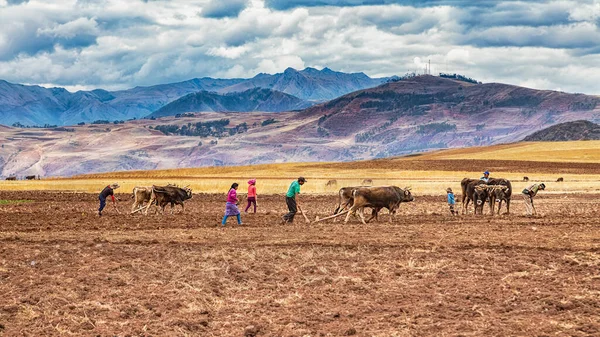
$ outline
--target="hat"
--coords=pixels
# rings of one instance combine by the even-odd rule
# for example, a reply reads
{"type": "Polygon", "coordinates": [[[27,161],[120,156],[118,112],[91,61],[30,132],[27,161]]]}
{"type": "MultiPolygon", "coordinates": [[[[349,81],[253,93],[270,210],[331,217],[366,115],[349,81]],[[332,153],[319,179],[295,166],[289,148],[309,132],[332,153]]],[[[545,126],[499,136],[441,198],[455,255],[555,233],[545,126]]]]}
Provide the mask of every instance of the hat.
{"type": "Polygon", "coordinates": [[[538,186],[543,190],[544,190],[546,186],[544,185],[546,184],[542,183],[538,186]]]}
{"type": "Polygon", "coordinates": [[[303,177],[302,176],[297,179],[299,183],[300,182],[306,182],[307,180],[303,177]]]}
{"type": "Polygon", "coordinates": [[[447,188],[446,191],[447,192],[452,192],[452,189],[451,188],[447,188]]]}
{"type": "Polygon", "coordinates": [[[489,171],[486,171],[483,173],[484,175],[487,174],[489,175],[489,171]]]}
{"type": "Polygon", "coordinates": [[[109,186],[113,189],[116,189],[120,187],[118,183],[114,183],[109,186]]]}
{"type": "Polygon", "coordinates": [[[249,185],[252,185],[256,183],[256,179],[250,179],[248,182],[249,185]]]}

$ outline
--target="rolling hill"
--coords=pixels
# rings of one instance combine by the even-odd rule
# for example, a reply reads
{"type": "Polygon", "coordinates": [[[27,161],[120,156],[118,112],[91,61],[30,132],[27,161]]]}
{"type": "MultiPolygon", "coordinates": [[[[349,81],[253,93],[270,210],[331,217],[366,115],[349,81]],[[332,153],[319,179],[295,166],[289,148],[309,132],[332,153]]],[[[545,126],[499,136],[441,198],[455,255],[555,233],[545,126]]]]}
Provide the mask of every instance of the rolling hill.
{"type": "Polygon", "coordinates": [[[270,113],[219,113],[209,112],[183,118],[167,117],[154,120],[138,120],[116,125],[88,125],[57,129],[28,129],[10,128],[0,133],[0,142],[5,145],[0,151],[0,171],[2,176],[32,174],[69,176],[83,173],[209,166],[240,165],[292,162],[351,161],[420,153],[433,150],[479,146],[516,142],[530,134],[558,123],[580,120],[600,121],[600,108],[597,97],[552,91],[543,91],[496,83],[476,84],[430,76],[421,76],[358,91],[298,112],[270,113]],[[208,121],[225,120],[227,124],[224,129],[215,129],[208,121]],[[203,137],[179,136],[182,134],[203,134],[203,137]],[[174,132],[168,131],[185,128],[186,132],[174,132]],[[189,133],[190,128],[201,132],[189,133]]]}
{"type": "Polygon", "coordinates": [[[146,117],[157,117],[174,116],[178,114],[189,112],[248,112],[252,111],[279,112],[303,109],[312,105],[310,102],[302,100],[294,96],[270,89],[258,88],[254,88],[241,92],[234,92],[225,94],[221,94],[214,92],[202,91],[186,95],[166,105],[146,117]]]}
{"type": "Polygon", "coordinates": [[[524,141],[564,141],[587,140],[600,140],[600,125],[584,120],[562,123],[561,123],[536,132],[524,138],[524,141]]]}
{"type": "MultiPolygon", "coordinates": [[[[283,73],[273,74],[260,74],[250,79],[229,79],[197,78],[182,82],[144,87],[136,87],[128,90],[108,91],[101,89],[71,93],[63,88],[47,88],[15,84],[0,80],[0,124],[9,125],[20,123],[24,125],[67,125],[98,120],[125,120],[144,117],[185,95],[202,91],[225,93],[242,92],[255,88],[266,88],[292,95],[304,100],[325,101],[353,91],[375,86],[385,82],[389,78],[371,78],[363,73],[349,74],[333,71],[327,68],[320,71],[313,68],[309,68],[299,71],[288,67],[283,73]]],[[[276,111],[277,101],[275,107],[264,106],[265,111],[276,111]]]]}

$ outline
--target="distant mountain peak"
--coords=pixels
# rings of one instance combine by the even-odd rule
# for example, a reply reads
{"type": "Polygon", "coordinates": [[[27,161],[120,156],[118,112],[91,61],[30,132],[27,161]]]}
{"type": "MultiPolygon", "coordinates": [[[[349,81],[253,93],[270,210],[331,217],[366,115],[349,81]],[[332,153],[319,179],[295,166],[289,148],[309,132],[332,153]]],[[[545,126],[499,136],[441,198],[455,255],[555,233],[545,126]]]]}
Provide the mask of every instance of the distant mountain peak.
{"type": "Polygon", "coordinates": [[[297,73],[299,72],[296,69],[289,67],[285,69],[284,74],[297,73]]]}

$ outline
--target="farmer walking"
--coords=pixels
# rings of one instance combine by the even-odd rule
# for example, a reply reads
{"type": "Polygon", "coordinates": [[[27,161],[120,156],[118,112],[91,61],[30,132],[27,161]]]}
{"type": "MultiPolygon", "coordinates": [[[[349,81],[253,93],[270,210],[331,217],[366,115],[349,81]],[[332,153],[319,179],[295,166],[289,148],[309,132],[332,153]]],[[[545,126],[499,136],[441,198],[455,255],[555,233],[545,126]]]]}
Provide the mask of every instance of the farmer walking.
{"type": "Polygon", "coordinates": [[[299,178],[291,183],[287,193],[286,194],[286,202],[289,212],[281,218],[283,223],[292,223],[294,219],[295,214],[297,213],[298,205],[296,198],[297,195],[300,194],[300,186],[304,184],[307,180],[303,177],[299,177],[299,178]]]}
{"type": "Polygon", "coordinates": [[[254,213],[256,213],[257,205],[257,200],[256,183],[256,179],[252,179],[248,181],[248,185],[249,184],[247,197],[248,201],[247,206],[244,212],[248,214],[248,210],[253,203],[254,209],[254,213]]]}
{"type": "Polygon", "coordinates": [[[117,182],[107,186],[103,189],[99,195],[99,199],[100,205],[98,211],[98,216],[102,216],[102,212],[106,205],[106,200],[108,196],[111,196],[113,204],[118,213],[120,213],[120,211],[116,207],[116,203],[114,194],[114,190],[120,187],[117,182]]]}
{"type": "Polygon", "coordinates": [[[236,216],[238,225],[242,225],[241,217],[240,212],[237,206],[239,202],[237,195],[238,183],[233,183],[230,188],[227,198],[225,213],[221,224],[225,227],[228,216],[236,216]]]}
{"type": "Polygon", "coordinates": [[[534,214],[537,215],[537,211],[536,211],[533,203],[533,199],[537,194],[539,190],[545,190],[545,186],[544,182],[539,184],[534,184],[523,190],[522,192],[525,203],[527,215],[530,216],[534,214]]]}

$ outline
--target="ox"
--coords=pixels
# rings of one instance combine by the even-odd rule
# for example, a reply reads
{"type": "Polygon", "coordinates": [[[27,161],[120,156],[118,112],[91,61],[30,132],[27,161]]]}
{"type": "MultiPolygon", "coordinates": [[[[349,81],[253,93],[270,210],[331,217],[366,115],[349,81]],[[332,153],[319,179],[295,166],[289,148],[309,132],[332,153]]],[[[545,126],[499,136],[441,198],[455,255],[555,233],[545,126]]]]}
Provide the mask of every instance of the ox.
{"type": "MultiPolygon", "coordinates": [[[[506,186],[507,188],[502,190],[501,192],[496,189],[496,195],[494,200],[490,200],[490,202],[500,199],[500,203],[498,213],[498,215],[500,211],[501,201],[505,201],[507,209],[506,215],[510,213],[510,202],[512,194],[512,186],[510,180],[502,178],[490,178],[487,183],[489,185],[502,186],[506,186]]],[[[494,205],[493,202],[490,206],[493,216],[494,210],[494,205]]],[[[489,196],[492,197],[492,195],[489,196]]]]}
{"type": "Polygon", "coordinates": [[[15,176],[10,176],[8,177],[4,180],[11,181],[16,181],[17,179],[17,177],[15,176]]]}
{"type": "Polygon", "coordinates": [[[393,220],[393,217],[402,202],[409,202],[414,200],[409,188],[402,189],[395,186],[384,186],[380,187],[363,187],[354,189],[352,193],[353,197],[353,204],[348,213],[345,220],[345,224],[349,221],[350,215],[354,215],[358,209],[360,218],[362,223],[366,224],[363,212],[365,207],[370,207],[374,209],[373,213],[367,222],[376,217],[376,213],[383,208],[387,208],[390,213],[390,224],[393,220]]]}
{"type": "Polygon", "coordinates": [[[164,215],[164,209],[167,204],[171,204],[171,214],[173,211],[174,205],[178,204],[182,206],[182,213],[184,210],[184,201],[192,198],[192,190],[188,187],[181,188],[173,186],[154,186],[153,184],[151,198],[146,207],[145,212],[146,216],[151,205],[155,203],[159,206],[164,215]]]}
{"type": "Polygon", "coordinates": [[[491,215],[494,215],[494,211],[495,203],[498,202],[498,211],[497,213],[499,216],[502,204],[502,201],[504,201],[508,204],[510,199],[507,195],[509,187],[502,185],[488,185],[490,208],[491,215]]]}
{"type": "MultiPolygon", "coordinates": [[[[485,204],[489,197],[488,185],[482,184],[476,185],[471,183],[467,188],[468,197],[473,200],[474,208],[474,214],[478,214],[483,215],[483,208],[485,204]]],[[[468,205],[468,200],[467,203],[468,205]]]]}
{"type": "Polygon", "coordinates": [[[525,176],[523,178],[523,182],[528,182],[529,181],[529,177],[525,176]]]}
{"type": "Polygon", "coordinates": [[[477,179],[473,179],[465,178],[461,181],[461,188],[462,192],[461,196],[462,200],[461,199],[462,205],[462,214],[466,214],[466,209],[469,203],[469,201],[473,200],[472,197],[472,192],[470,196],[467,190],[470,185],[473,185],[473,190],[475,185],[484,184],[485,184],[485,181],[477,179]]]}
{"type": "Polygon", "coordinates": [[[559,177],[556,182],[564,182],[564,178],[563,177],[559,177]]]}
{"type": "MultiPolygon", "coordinates": [[[[338,195],[338,204],[333,214],[335,215],[340,213],[349,208],[353,205],[354,201],[353,196],[353,191],[358,188],[369,187],[367,186],[358,186],[354,187],[343,187],[339,190],[338,195]]],[[[374,215],[377,221],[377,212],[380,210],[373,209],[372,215],[374,215]]],[[[337,221],[337,218],[334,218],[334,222],[337,221]]]]}
{"type": "Polygon", "coordinates": [[[151,199],[152,195],[152,187],[141,187],[137,186],[133,188],[132,194],[132,198],[134,201],[130,215],[144,209],[145,203],[149,203],[151,199]]]}
{"type": "Polygon", "coordinates": [[[34,175],[28,175],[30,176],[25,176],[25,179],[28,180],[35,180],[36,176],[34,175]]]}

